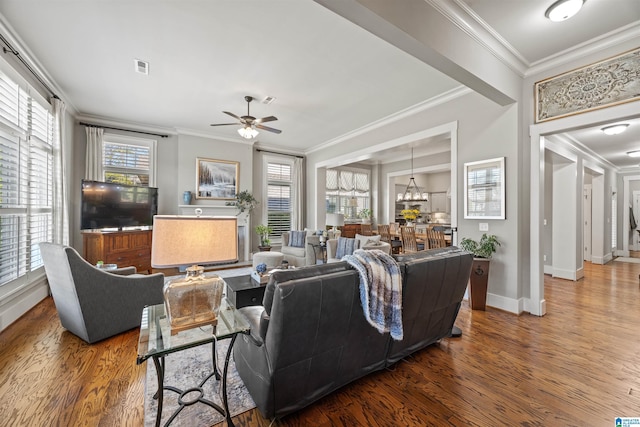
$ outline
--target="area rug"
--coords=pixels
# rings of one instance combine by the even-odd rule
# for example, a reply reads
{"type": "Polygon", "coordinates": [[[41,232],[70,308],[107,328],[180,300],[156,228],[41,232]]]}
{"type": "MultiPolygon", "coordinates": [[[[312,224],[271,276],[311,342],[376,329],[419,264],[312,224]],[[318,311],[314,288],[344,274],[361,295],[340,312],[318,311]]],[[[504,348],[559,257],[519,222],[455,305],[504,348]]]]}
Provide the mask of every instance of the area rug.
{"type": "Polygon", "coordinates": [[[621,257],[618,257],[614,259],[614,261],[619,262],[623,262],[640,264],[640,258],[621,257]]]}
{"type": "MultiPolygon", "coordinates": [[[[196,386],[211,372],[212,362],[211,345],[207,344],[171,354],[165,358],[165,385],[171,385],[183,390],[196,386]]],[[[234,416],[254,408],[255,404],[239,376],[236,370],[232,355],[229,365],[227,385],[227,390],[230,412],[234,416]]],[[[205,427],[212,426],[223,421],[224,417],[212,408],[199,402],[183,409],[171,425],[179,427],[205,427]]],[[[157,377],[153,360],[149,359],[147,363],[145,390],[145,427],[155,426],[157,411],[157,400],[152,398],[157,390],[157,377]]],[[[204,393],[203,397],[223,407],[221,396],[223,382],[211,377],[203,387],[204,393]]],[[[162,421],[163,425],[178,407],[178,394],[165,389],[164,394],[162,421]]],[[[251,274],[252,267],[214,271],[210,272],[224,278],[251,274]]],[[[218,341],[216,350],[219,368],[222,373],[224,362],[230,339],[218,341]]],[[[187,398],[192,397],[191,393],[187,398]]]]}
{"type": "MultiPolygon", "coordinates": [[[[211,372],[212,366],[211,345],[207,344],[168,355],[165,359],[165,385],[171,385],[184,390],[195,386],[211,372]]],[[[224,417],[211,407],[200,403],[196,403],[183,409],[170,425],[178,427],[208,427],[224,421],[224,417]]],[[[229,364],[227,390],[230,413],[235,416],[251,409],[255,408],[255,404],[237,373],[232,357],[229,364]]],[[[145,427],[151,427],[155,425],[157,410],[157,400],[152,398],[157,390],[157,377],[153,361],[150,358],[147,362],[147,368],[145,390],[145,427]]],[[[222,380],[218,381],[212,376],[203,387],[204,393],[203,397],[223,407],[221,396],[222,388],[222,380]]],[[[178,394],[165,389],[164,394],[162,421],[162,426],[178,407],[178,394]]],[[[218,363],[221,373],[224,365],[224,359],[231,339],[226,339],[217,342],[217,351],[218,363]]],[[[194,397],[190,394],[186,398],[194,397]]]]}

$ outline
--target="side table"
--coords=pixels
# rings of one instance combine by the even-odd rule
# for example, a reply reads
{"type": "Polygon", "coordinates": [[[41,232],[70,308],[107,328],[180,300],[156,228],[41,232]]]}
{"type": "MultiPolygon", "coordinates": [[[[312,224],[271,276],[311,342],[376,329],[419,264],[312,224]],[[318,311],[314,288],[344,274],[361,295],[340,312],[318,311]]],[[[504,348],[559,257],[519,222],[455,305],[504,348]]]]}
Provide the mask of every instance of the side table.
{"type": "Polygon", "coordinates": [[[229,412],[227,390],[227,377],[228,367],[233,345],[239,333],[248,333],[250,329],[249,320],[223,298],[218,317],[217,326],[207,325],[185,330],[172,335],[164,304],[148,306],[143,309],[138,346],[137,364],[141,364],[149,358],[153,358],[158,380],[158,388],[155,396],[158,400],[158,406],[155,426],[159,427],[161,423],[164,391],[168,390],[176,393],[180,396],[178,400],[179,406],[166,422],[165,426],[169,425],[185,407],[199,402],[208,405],[224,416],[228,426],[234,426],[229,412]],[[213,367],[212,372],[200,381],[198,385],[185,390],[164,384],[165,357],[169,354],[204,344],[212,344],[212,355],[213,367]],[[225,359],[222,377],[222,395],[223,407],[205,398],[202,386],[212,377],[220,378],[216,363],[215,348],[215,342],[222,339],[231,339],[225,359]],[[184,397],[194,392],[198,394],[198,398],[189,400],[184,397]]]}
{"type": "Polygon", "coordinates": [[[321,256],[320,259],[321,263],[326,263],[327,261],[326,242],[325,244],[319,243],[321,244],[313,243],[307,243],[308,245],[312,247],[312,251],[314,255],[314,264],[318,264],[318,252],[319,250],[321,256]]]}
{"type": "Polygon", "coordinates": [[[266,284],[261,284],[257,282],[249,275],[242,275],[244,276],[230,277],[224,279],[227,285],[227,297],[232,304],[237,308],[241,308],[246,306],[261,305],[263,300],[266,284]]]}

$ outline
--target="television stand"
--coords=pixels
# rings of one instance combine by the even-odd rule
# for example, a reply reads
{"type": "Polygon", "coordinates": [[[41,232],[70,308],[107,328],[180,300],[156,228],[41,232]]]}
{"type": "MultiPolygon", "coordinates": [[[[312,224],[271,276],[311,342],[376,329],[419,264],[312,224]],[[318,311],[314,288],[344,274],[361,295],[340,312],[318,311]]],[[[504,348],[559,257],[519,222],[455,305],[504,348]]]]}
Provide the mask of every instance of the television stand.
{"type": "Polygon", "coordinates": [[[152,230],[127,230],[125,231],[82,231],[83,239],[83,258],[87,260],[90,264],[96,265],[98,261],[102,261],[106,264],[116,264],[120,267],[135,266],[138,272],[151,272],[151,254],[152,230]]]}

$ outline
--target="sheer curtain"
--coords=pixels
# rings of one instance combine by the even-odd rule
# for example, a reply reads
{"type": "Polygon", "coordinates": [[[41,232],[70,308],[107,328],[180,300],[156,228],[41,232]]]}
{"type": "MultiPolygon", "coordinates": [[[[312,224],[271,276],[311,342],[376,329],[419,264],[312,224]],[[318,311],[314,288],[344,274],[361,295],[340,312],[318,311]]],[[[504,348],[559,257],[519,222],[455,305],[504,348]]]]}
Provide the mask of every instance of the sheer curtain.
{"type": "Polygon", "coordinates": [[[91,180],[103,181],[103,139],[104,129],[93,127],[86,127],[87,142],[86,153],[86,165],[85,178],[91,180]]]}
{"type": "Polygon", "coordinates": [[[64,115],[66,110],[66,105],[59,99],[53,97],[52,101],[54,121],[54,131],[56,134],[53,141],[54,145],[53,152],[53,242],[64,245],[69,245],[69,203],[66,178],[67,178],[64,154],[64,145],[66,142],[66,132],[64,115]]]}
{"type": "Polygon", "coordinates": [[[296,157],[294,161],[292,178],[293,182],[293,188],[294,192],[293,196],[292,217],[292,230],[303,230],[304,214],[304,206],[302,194],[303,194],[304,181],[303,164],[303,159],[296,157]]]}

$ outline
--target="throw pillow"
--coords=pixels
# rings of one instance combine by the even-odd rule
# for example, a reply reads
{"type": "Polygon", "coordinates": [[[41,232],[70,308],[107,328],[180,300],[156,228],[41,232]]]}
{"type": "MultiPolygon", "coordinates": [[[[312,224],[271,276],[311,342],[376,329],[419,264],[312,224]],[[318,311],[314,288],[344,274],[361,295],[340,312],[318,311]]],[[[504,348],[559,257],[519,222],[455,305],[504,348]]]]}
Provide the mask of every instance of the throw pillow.
{"type": "Polygon", "coordinates": [[[360,247],[377,246],[380,244],[380,240],[378,239],[368,239],[364,245],[360,247]]]}
{"type": "Polygon", "coordinates": [[[307,235],[306,231],[291,231],[290,234],[290,242],[289,242],[291,247],[296,247],[303,248],[305,244],[306,235],[307,235]]]}
{"type": "Polygon", "coordinates": [[[346,255],[351,255],[355,250],[359,248],[359,240],[353,238],[349,238],[339,237],[338,239],[336,251],[336,258],[339,259],[346,255]]]}
{"type": "Polygon", "coordinates": [[[358,234],[356,234],[355,238],[360,241],[359,247],[361,248],[365,246],[370,241],[375,242],[375,244],[379,244],[381,237],[380,235],[372,236],[366,236],[358,234]]]}

